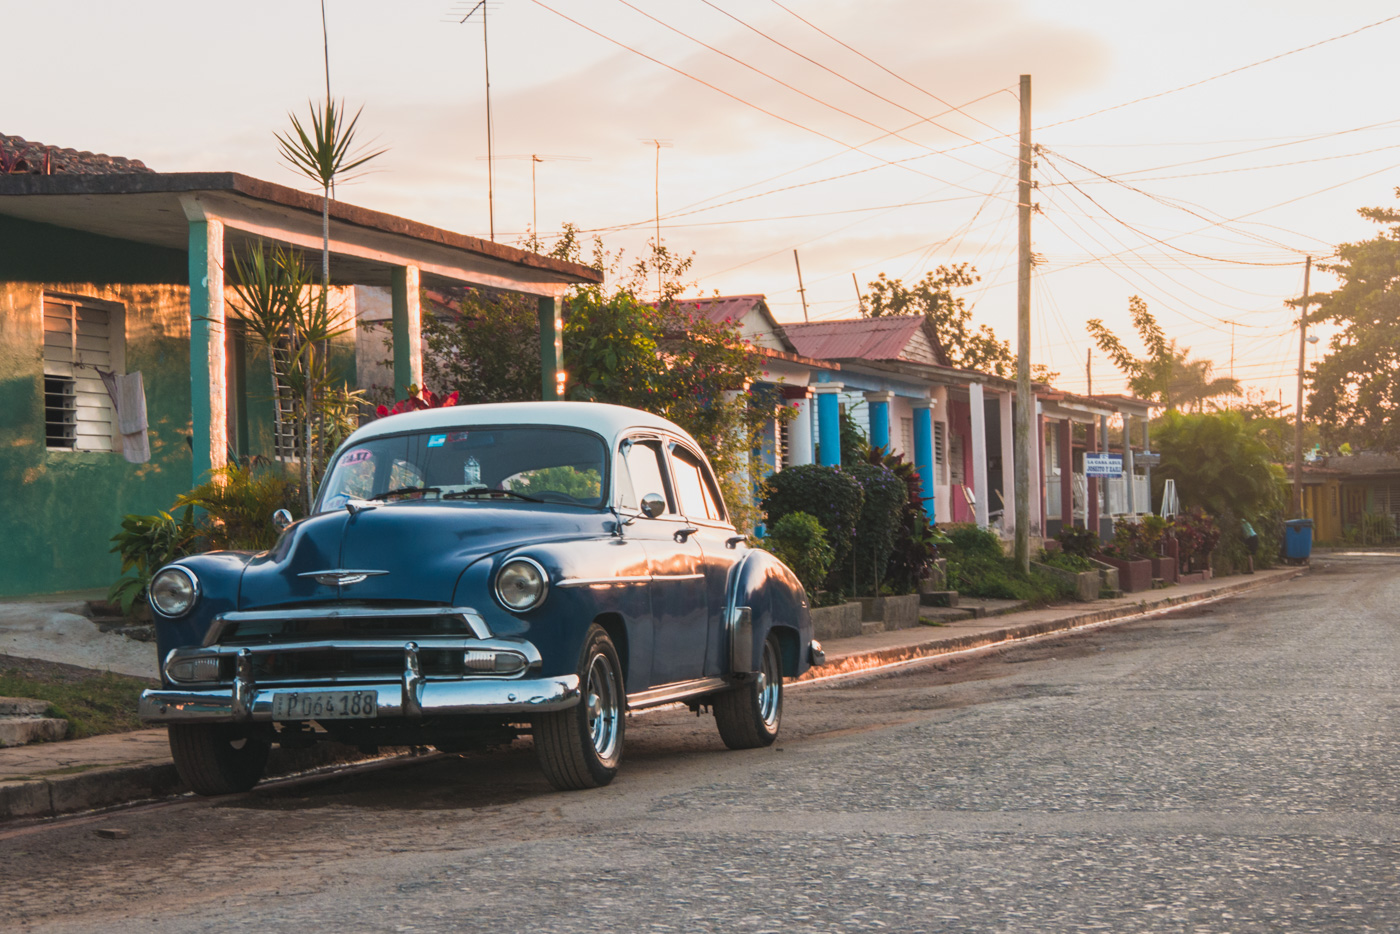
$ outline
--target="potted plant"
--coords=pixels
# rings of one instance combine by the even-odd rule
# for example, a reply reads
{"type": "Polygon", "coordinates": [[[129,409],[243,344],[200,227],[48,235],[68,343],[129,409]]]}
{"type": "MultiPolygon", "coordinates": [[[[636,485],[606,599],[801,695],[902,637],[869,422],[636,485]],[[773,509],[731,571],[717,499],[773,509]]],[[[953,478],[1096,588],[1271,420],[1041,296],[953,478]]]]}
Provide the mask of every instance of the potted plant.
{"type": "Polygon", "coordinates": [[[1160,580],[1166,583],[1177,583],[1177,557],[1168,547],[1168,543],[1171,539],[1170,522],[1162,517],[1150,514],[1142,517],[1139,524],[1139,535],[1145,551],[1152,563],[1152,575],[1155,580],[1160,580]]]}
{"type": "Polygon", "coordinates": [[[1117,568],[1119,572],[1119,585],[1124,592],[1137,592],[1151,589],[1153,578],[1152,561],[1144,553],[1139,524],[1134,521],[1121,518],[1115,520],[1113,541],[1103,547],[1097,559],[1117,568]]]}
{"type": "Polygon", "coordinates": [[[1211,577],[1210,557],[1212,552],[1219,540],[1221,533],[1211,517],[1197,506],[1186,513],[1174,517],[1170,526],[1179,550],[1180,582],[1185,583],[1201,582],[1211,577]]]}

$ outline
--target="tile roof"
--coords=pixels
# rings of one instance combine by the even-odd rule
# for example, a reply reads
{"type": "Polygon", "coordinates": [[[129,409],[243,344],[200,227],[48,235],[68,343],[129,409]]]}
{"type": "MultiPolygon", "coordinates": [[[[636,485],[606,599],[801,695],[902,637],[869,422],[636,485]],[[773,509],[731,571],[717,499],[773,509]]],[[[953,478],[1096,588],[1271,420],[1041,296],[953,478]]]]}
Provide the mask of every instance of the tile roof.
{"type": "Polygon", "coordinates": [[[907,360],[912,358],[905,351],[926,323],[922,316],[892,316],[811,323],[785,323],[782,328],[801,355],[822,359],[907,360]]]}
{"type": "Polygon", "coordinates": [[[11,174],[54,175],[60,174],[83,175],[123,175],[154,172],[141,161],[108,155],[55,147],[0,133],[0,175],[11,174]]]}

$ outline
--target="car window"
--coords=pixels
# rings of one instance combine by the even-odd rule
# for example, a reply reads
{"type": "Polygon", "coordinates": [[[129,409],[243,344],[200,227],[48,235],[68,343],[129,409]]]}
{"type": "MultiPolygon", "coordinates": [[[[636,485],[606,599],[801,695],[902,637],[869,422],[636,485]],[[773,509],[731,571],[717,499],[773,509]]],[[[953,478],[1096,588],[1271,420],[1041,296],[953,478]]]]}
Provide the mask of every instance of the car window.
{"type": "Polygon", "coordinates": [[[715,495],[711,489],[699,458],[687,449],[676,446],[672,448],[672,472],[682,513],[690,518],[717,520],[722,519],[715,495]]]}
{"type": "Polygon", "coordinates": [[[633,441],[623,443],[623,460],[626,465],[632,489],[632,494],[636,501],[625,505],[639,506],[641,499],[647,495],[654,493],[660,495],[668,501],[667,513],[674,513],[675,509],[667,492],[662,466],[660,444],[654,441],[633,441]]]}
{"type": "Polygon", "coordinates": [[[432,487],[436,492],[427,495],[463,501],[490,499],[495,502],[526,503],[531,498],[548,502],[596,507],[603,503],[606,448],[601,438],[591,432],[556,426],[476,426],[464,425],[368,439],[342,452],[332,465],[321,493],[320,510],[340,509],[352,499],[366,499],[390,491],[416,487],[432,487]]]}

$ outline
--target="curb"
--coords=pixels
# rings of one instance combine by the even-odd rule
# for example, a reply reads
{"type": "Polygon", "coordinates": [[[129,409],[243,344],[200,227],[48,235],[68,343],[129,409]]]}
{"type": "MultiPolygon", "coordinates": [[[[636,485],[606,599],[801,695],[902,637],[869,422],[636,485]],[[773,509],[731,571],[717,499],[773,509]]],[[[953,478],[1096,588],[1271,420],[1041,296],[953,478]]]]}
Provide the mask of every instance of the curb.
{"type": "MultiPolygon", "coordinates": [[[[919,643],[833,655],[821,669],[813,669],[789,683],[799,683],[889,663],[939,656],[1087,626],[1163,609],[1193,604],[1295,579],[1308,571],[1305,565],[1288,573],[1235,581],[1189,595],[1158,597],[1039,622],[1015,625],[974,634],[933,638],[919,643]]],[[[74,774],[0,783],[0,823],[23,818],[47,818],[188,793],[172,762],[90,769],[74,774]]],[[[273,749],[266,776],[282,777],[321,768],[390,757],[409,758],[417,753],[410,747],[388,747],[369,755],[354,747],[324,742],[306,749],[273,749]]]]}
{"type": "MultiPolygon", "coordinates": [[[[185,794],[191,791],[180,778],[173,762],[95,768],[75,774],[5,782],[0,780],[0,823],[21,818],[47,818],[185,794]]],[[[266,774],[267,778],[284,777],[326,767],[397,756],[410,757],[415,754],[408,747],[385,747],[377,753],[366,754],[353,747],[327,741],[305,749],[273,748],[266,774]]]]}
{"type": "Polygon", "coordinates": [[[1275,583],[1296,579],[1309,569],[1302,565],[1289,573],[1232,582],[1190,595],[1166,596],[1045,621],[961,636],[936,638],[920,643],[829,656],[827,664],[819,670],[813,668],[790,684],[866,669],[875,664],[886,664],[955,653],[1078,628],[1153,611],[1188,605],[1252,590],[1275,583]]]}

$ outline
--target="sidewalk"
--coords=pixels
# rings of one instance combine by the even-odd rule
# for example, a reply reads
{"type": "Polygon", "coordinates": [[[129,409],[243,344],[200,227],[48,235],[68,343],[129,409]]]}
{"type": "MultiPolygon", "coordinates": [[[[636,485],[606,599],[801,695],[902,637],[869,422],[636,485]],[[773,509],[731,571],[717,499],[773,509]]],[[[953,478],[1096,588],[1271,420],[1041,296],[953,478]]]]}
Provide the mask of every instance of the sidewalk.
{"type": "MultiPolygon", "coordinates": [[[[0,822],[20,818],[45,817],[178,794],[183,790],[169,753],[164,728],[71,741],[0,749],[0,822]]],[[[826,641],[827,665],[811,673],[817,677],[862,669],[878,664],[940,655],[1083,626],[1256,589],[1289,580],[1304,573],[1307,568],[1291,567],[1130,595],[1114,599],[963,620],[936,627],[922,627],[826,641]]],[[[288,751],[275,748],[268,775],[285,774],[363,757],[352,749],[324,743],[310,750],[288,751]]]]}

